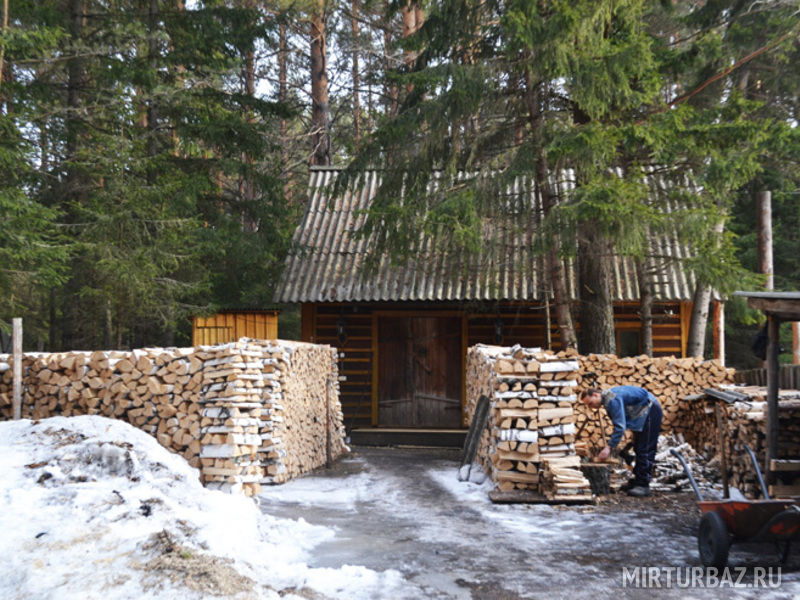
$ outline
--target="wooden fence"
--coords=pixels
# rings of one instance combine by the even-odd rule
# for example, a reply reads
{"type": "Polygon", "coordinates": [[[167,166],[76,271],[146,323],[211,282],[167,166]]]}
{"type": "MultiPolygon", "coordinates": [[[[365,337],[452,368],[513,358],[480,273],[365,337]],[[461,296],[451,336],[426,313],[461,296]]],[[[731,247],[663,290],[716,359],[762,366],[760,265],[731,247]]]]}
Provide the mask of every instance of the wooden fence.
{"type": "MultiPolygon", "coordinates": [[[[779,381],[779,389],[800,389],[800,365],[782,365],[780,368],[779,381]]],[[[762,368],[741,371],[737,371],[734,376],[735,382],[750,385],[754,385],[767,386],[767,370],[762,368]]]]}

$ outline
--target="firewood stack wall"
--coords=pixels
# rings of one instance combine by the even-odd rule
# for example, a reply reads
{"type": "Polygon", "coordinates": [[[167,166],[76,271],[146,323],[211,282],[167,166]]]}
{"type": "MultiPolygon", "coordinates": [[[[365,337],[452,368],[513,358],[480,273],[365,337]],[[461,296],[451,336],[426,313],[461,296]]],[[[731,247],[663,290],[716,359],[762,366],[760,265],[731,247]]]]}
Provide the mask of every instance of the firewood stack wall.
{"type": "MultiPolygon", "coordinates": [[[[721,406],[728,473],[730,485],[737,488],[748,497],[757,498],[762,495],[750,457],[744,448],[746,443],[755,453],[763,473],[765,465],[766,447],[766,408],[767,388],[756,386],[720,386],[720,390],[734,390],[739,394],[743,394],[748,399],[730,404],[708,397],[700,398],[692,402],[685,418],[696,428],[692,435],[685,434],[686,441],[699,451],[709,455],[719,455],[719,438],[716,420],[715,403],[721,406]]],[[[778,412],[778,460],[800,460],[800,390],[782,390],[779,395],[778,412]]],[[[778,480],[772,496],[800,494],[797,471],[777,471],[778,480]],[[786,490],[787,485],[794,489],[786,490]]]]}
{"type": "MultiPolygon", "coordinates": [[[[621,385],[633,385],[645,388],[658,398],[664,413],[662,428],[665,432],[682,433],[687,441],[693,444],[706,433],[697,433],[708,426],[707,415],[690,400],[685,400],[689,396],[700,394],[706,389],[732,382],[734,370],[725,368],[716,360],[704,361],[696,358],[650,357],[644,356],[619,358],[614,355],[591,354],[578,357],[580,368],[578,382],[578,390],[593,386],[603,389],[621,385]],[[597,378],[592,378],[591,373],[595,373],[597,378]]],[[[586,446],[586,452],[593,453],[600,449],[613,431],[613,425],[601,410],[594,412],[579,403],[576,408],[577,427],[581,432],[580,439],[586,446]],[[604,425],[604,432],[600,425],[601,420],[604,425]]]]}
{"type": "Polygon", "coordinates": [[[267,454],[263,463],[267,466],[266,483],[280,483],[327,464],[326,439],[330,433],[332,460],[346,452],[344,419],[339,398],[339,387],[336,349],[328,346],[282,341],[280,351],[276,352],[273,347],[272,358],[275,362],[273,376],[268,379],[274,386],[271,393],[272,411],[266,427],[269,431],[262,431],[263,443],[261,450],[267,454]]]}
{"type": "Polygon", "coordinates": [[[505,347],[478,345],[469,348],[467,360],[467,413],[471,421],[481,394],[491,399],[487,427],[482,431],[476,458],[501,491],[530,490],[541,493],[554,500],[573,498],[578,495],[591,497],[590,483],[571,467],[576,465],[574,407],[577,400],[577,378],[579,366],[575,352],[549,353],[537,348],[505,347]]]}
{"type": "MultiPolygon", "coordinates": [[[[252,495],[258,493],[261,483],[278,483],[324,464],[326,457],[326,423],[330,425],[331,457],[336,458],[345,450],[343,421],[338,392],[338,374],[334,349],[327,346],[281,341],[242,340],[217,346],[121,351],[71,352],[23,355],[23,386],[22,417],[36,419],[53,416],[98,415],[121,419],[155,436],[162,445],[184,456],[192,466],[200,468],[202,481],[209,487],[252,495]]],[[[0,420],[12,419],[13,356],[0,354],[0,420]]]]}

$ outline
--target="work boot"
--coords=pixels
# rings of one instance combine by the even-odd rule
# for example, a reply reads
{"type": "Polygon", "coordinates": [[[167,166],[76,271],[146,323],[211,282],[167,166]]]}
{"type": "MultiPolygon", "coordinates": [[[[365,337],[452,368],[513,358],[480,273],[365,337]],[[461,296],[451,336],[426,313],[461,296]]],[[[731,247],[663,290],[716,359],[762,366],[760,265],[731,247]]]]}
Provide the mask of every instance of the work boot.
{"type": "Polygon", "coordinates": [[[627,491],[627,495],[634,497],[650,497],[651,493],[649,486],[637,485],[627,491]]]}

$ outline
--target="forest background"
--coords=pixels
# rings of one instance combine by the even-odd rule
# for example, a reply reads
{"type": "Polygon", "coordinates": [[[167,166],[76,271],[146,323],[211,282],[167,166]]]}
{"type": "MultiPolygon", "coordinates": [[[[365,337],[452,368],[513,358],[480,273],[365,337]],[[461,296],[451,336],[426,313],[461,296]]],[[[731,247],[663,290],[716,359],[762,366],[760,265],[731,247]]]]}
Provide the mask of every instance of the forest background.
{"type": "MultiPolygon", "coordinates": [[[[756,197],[765,190],[772,193],[775,290],[797,290],[800,271],[800,209],[798,117],[800,7],[796,1],[678,0],[507,1],[283,0],[3,0],[0,58],[0,323],[6,341],[11,317],[25,317],[25,349],[51,351],[190,343],[190,316],[226,309],[268,308],[296,226],[304,209],[309,168],[328,165],[348,167],[343,180],[368,167],[387,173],[364,233],[374,236],[375,251],[402,260],[405,241],[422,230],[447,233],[464,252],[476,251],[481,220],[497,211],[498,187],[519,176],[542,182],[565,170],[575,174],[575,193],[558,200],[546,184],[539,191],[548,202],[537,248],[548,257],[583,257],[581,277],[600,286],[608,273],[602,260],[612,252],[647,259],[647,236],[667,228],[678,232],[694,253],[683,266],[696,277],[695,305],[707,307],[710,294],[763,287],[756,252],[756,197]],[[669,184],[668,198],[652,198],[644,181],[655,174],[669,184]],[[503,173],[487,187],[484,173],[503,173]],[[437,177],[435,197],[426,183],[437,177]]],[[[574,321],[600,325],[580,328],[581,351],[615,351],[608,330],[608,301],[584,298],[557,316],[563,336],[575,336],[574,321]]],[[[756,364],[749,347],[761,318],[736,299],[727,301],[728,364],[744,367],[756,364]]],[[[702,313],[693,322],[690,354],[708,354],[708,325],[702,313]]],[[[298,335],[297,308],[283,306],[281,336],[298,335]]],[[[642,272],[639,284],[646,291],[648,273],[642,272]]],[[[787,325],[784,346],[792,348],[787,325]]]]}

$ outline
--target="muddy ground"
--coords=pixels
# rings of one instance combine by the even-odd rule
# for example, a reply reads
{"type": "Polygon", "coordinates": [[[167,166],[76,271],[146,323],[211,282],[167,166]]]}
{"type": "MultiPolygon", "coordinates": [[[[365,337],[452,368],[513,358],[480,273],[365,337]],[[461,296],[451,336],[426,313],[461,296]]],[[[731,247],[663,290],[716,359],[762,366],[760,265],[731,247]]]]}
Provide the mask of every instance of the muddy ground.
{"type": "Polygon", "coordinates": [[[336,537],[315,547],[308,566],[338,568],[348,563],[378,570],[400,570],[408,583],[408,594],[391,598],[422,598],[512,600],[532,598],[723,598],[800,598],[800,548],[780,570],[772,545],[734,546],[730,559],[732,581],[717,589],[699,588],[697,579],[689,586],[692,567],[700,567],[696,547],[696,530],[699,514],[693,493],[658,493],[644,500],[615,495],[594,506],[496,505],[488,501],[489,486],[458,482],[459,450],[358,447],[329,470],[323,470],[285,485],[267,488],[261,497],[262,511],[277,516],[299,519],[335,529],[336,537]],[[657,568],[663,578],[646,589],[632,587],[637,581],[623,578],[637,567],[657,568]],[[752,588],[754,567],[763,567],[769,576],[759,582],[773,587],[752,588]],[[751,587],[732,587],[742,569],[746,569],[741,585],[751,587]],[[673,577],[672,588],[664,589],[666,576],[673,577]]]}

